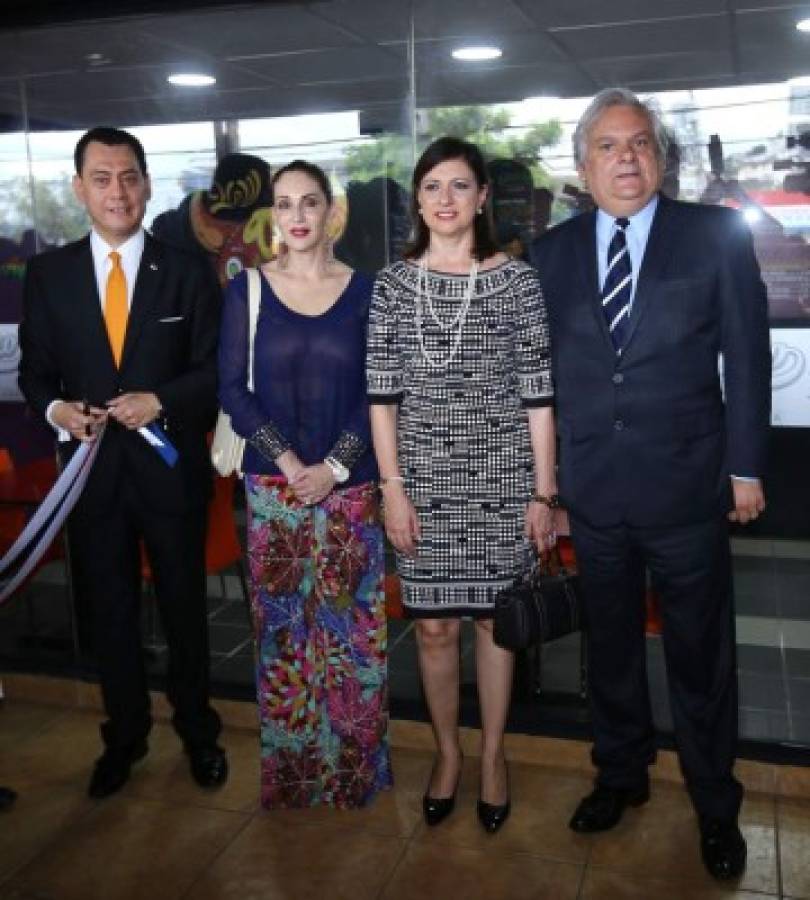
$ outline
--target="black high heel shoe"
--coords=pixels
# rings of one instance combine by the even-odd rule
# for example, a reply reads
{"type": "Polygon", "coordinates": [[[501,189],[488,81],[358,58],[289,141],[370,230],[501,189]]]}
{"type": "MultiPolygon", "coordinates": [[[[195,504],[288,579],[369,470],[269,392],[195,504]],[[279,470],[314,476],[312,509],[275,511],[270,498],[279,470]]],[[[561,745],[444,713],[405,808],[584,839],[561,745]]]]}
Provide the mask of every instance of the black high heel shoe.
{"type": "Polygon", "coordinates": [[[498,805],[491,805],[480,799],[477,801],[477,811],[478,817],[485,831],[491,834],[495,834],[500,829],[507,819],[510,813],[511,807],[511,803],[507,800],[506,804],[498,805]]]}
{"type": "Polygon", "coordinates": [[[511,809],[511,803],[509,798],[509,789],[508,766],[507,768],[507,801],[503,804],[490,804],[479,798],[477,804],[477,814],[480,822],[486,832],[490,834],[495,834],[503,825],[509,816],[511,809]]]}
{"type": "Polygon", "coordinates": [[[447,798],[436,798],[432,797],[426,792],[423,796],[422,800],[423,814],[426,824],[431,827],[439,824],[443,821],[453,812],[463,764],[463,756],[460,756],[459,771],[454,789],[452,795],[447,798]]]}

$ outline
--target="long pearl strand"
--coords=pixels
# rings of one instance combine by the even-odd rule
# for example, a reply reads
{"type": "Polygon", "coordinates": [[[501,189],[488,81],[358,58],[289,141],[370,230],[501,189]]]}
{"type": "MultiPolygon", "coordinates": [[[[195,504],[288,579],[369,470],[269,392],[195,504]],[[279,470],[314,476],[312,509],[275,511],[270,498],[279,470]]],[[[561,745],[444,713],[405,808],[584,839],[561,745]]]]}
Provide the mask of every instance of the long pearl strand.
{"type": "Polygon", "coordinates": [[[442,322],[434,308],[428,287],[428,259],[426,255],[420,263],[417,281],[415,320],[417,337],[421,354],[427,364],[433,369],[447,369],[459,350],[464,326],[470,307],[475,288],[475,282],[478,272],[477,261],[473,260],[470,270],[464,295],[458,311],[450,322],[442,322]],[[434,323],[441,332],[447,332],[456,329],[452,346],[448,355],[443,360],[431,355],[425,344],[423,329],[423,303],[425,304],[434,323]]]}

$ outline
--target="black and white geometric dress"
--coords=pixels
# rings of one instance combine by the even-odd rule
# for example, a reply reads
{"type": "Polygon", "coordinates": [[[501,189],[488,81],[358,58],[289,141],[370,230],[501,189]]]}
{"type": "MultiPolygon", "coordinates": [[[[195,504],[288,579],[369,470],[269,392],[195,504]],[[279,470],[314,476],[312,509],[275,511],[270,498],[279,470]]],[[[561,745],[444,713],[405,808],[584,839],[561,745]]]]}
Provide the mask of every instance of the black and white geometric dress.
{"type": "MultiPolygon", "coordinates": [[[[415,559],[397,553],[397,567],[403,587],[403,604],[411,617],[491,616],[495,593],[510,583],[531,557],[531,548],[524,535],[525,509],[534,489],[534,468],[525,407],[551,405],[553,398],[547,317],[538,276],[530,266],[514,259],[478,274],[456,354],[446,366],[459,328],[441,329],[418,294],[421,268],[410,262],[398,262],[381,271],[375,282],[370,313],[367,352],[367,380],[370,403],[398,403],[398,458],[407,493],[417,510],[422,534],[415,559]],[[417,324],[418,307],[422,312],[421,329],[417,324]]],[[[468,276],[427,272],[427,289],[437,321],[446,326],[457,317],[468,288],[468,276]]]]}

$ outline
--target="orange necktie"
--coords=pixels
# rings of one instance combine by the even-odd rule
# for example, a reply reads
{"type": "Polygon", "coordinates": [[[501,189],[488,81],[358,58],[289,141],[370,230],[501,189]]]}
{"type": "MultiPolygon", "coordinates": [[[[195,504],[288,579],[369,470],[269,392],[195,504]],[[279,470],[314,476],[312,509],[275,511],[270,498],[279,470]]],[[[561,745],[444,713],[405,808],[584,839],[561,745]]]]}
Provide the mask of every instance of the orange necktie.
{"type": "Polygon", "coordinates": [[[109,339],[116,365],[120,365],[128,317],[127,284],[125,274],[121,265],[121,257],[118,252],[113,251],[108,255],[113,265],[107,280],[103,312],[109,339]]]}

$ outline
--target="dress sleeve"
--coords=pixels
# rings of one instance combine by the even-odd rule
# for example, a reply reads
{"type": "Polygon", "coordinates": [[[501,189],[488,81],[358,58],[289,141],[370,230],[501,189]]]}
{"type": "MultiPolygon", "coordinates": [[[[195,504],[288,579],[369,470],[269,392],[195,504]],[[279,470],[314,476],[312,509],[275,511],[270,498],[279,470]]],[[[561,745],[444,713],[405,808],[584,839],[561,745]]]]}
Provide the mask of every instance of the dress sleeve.
{"type": "Polygon", "coordinates": [[[245,438],[270,460],[274,460],[292,445],[277,424],[268,417],[255,393],[248,389],[248,349],[249,315],[247,297],[247,279],[245,275],[241,275],[230,281],[226,289],[223,306],[218,357],[219,379],[219,397],[222,408],[231,416],[231,423],[235,432],[245,438]]]}
{"type": "Polygon", "coordinates": [[[368,397],[369,402],[373,404],[394,404],[400,402],[404,393],[403,378],[403,369],[399,342],[398,311],[388,271],[383,271],[378,276],[374,284],[369,315],[366,374],[368,397]]]}
{"type": "Polygon", "coordinates": [[[526,266],[516,279],[514,288],[515,292],[516,312],[514,354],[521,402],[524,407],[539,407],[552,405],[554,393],[551,372],[548,317],[540,281],[534,270],[526,266]]]}

